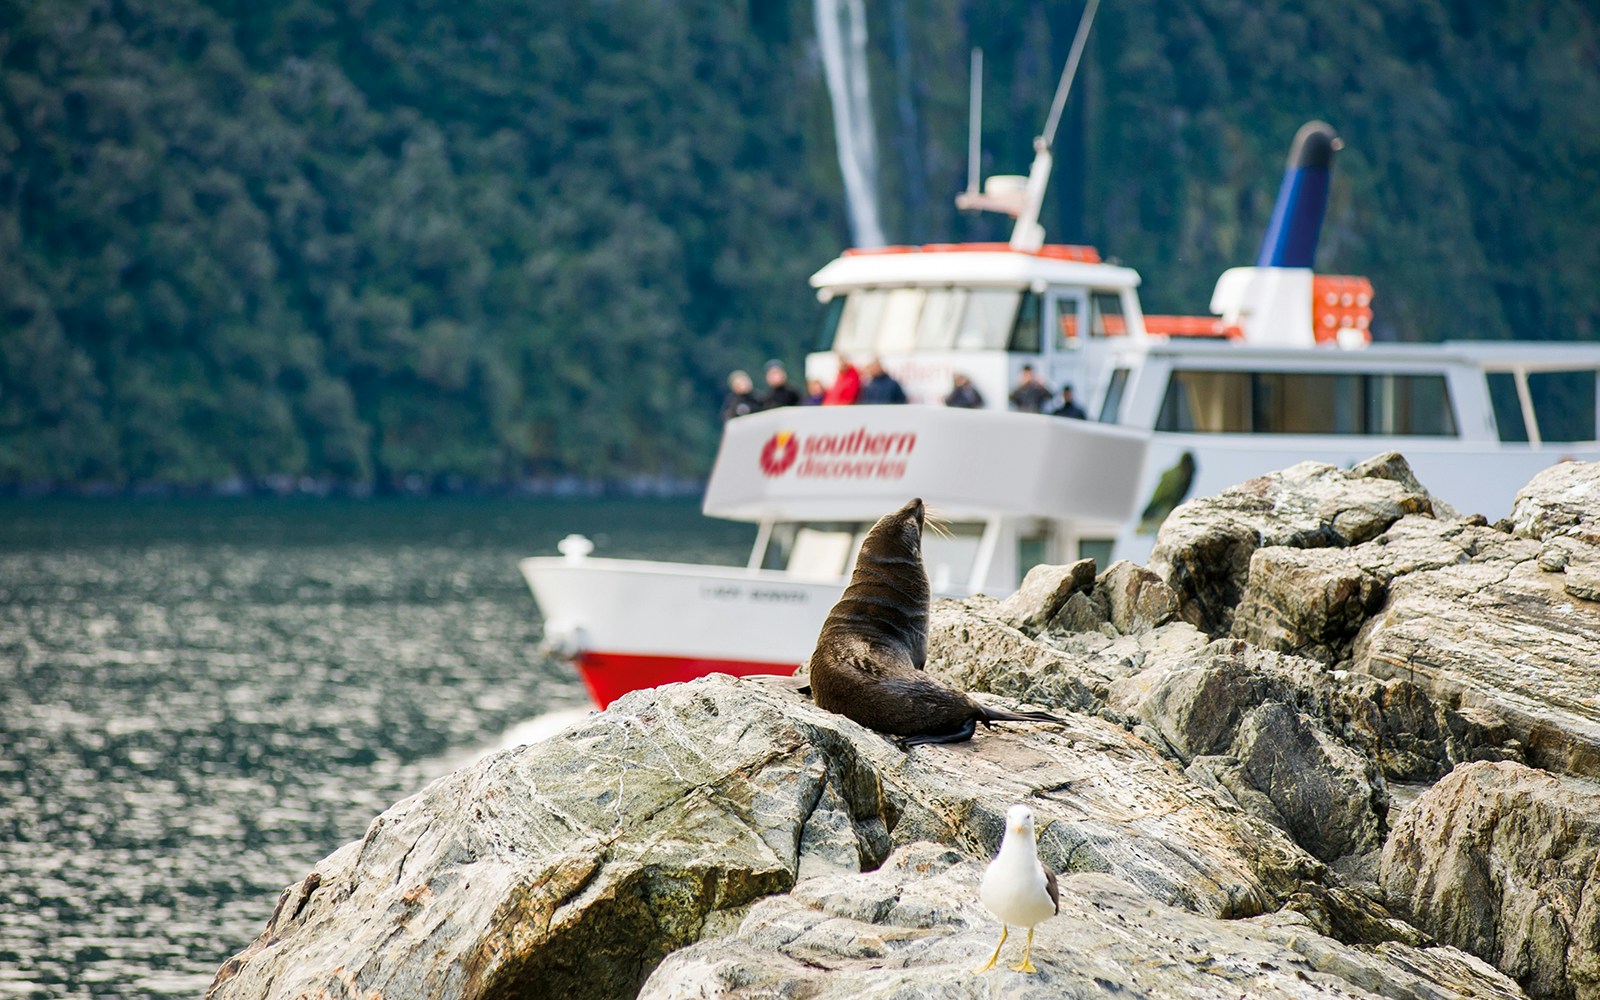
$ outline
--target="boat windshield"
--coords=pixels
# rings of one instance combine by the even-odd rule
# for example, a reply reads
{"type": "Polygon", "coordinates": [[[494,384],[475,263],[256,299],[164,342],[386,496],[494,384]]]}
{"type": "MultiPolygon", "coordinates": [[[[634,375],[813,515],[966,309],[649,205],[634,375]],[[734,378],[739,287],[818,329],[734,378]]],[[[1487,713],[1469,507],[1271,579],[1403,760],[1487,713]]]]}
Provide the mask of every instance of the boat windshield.
{"type": "Polygon", "coordinates": [[[1555,442],[1576,442],[1597,440],[1597,371],[1591,368],[1576,370],[1532,372],[1527,375],[1527,384],[1541,440],[1555,442]]]}
{"type": "Polygon", "coordinates": [[[1458,433],[1447,385],[1443,374],[1405,374],[1186,370],[1173,371],[1158,419],[1156,430],[1195,433],[1312,434],[1454,436],[1458,433]]]}
{"type": "Polygon", "coordinates": [[[831,299],[824,313],[820,348],[859,356],[907,353],[914,350],[1010,350],[1038,352],[1041,317],[1039,297],[1035,293],[1009,288],[947,286],[858,289],[831,299]]]}
{"type": "Polygon", "coordinates": [[[827,580],[841,578],[853,564],[854,554],[870,525],[857,522],[780,522],[773,525],[761,563],[762,569],[779,570],[797,578],[827,580]]]}
{"type": "MultiPolygon", "coordinates": [[[[842,578],[853,569],[855,555],[871,525],[864,522],[780,522],[773,525],[761,562],[762,569],[782,571],[799,579],[832,580],[842,578]]],[[[954,522],[929,528],[924,532],[922,554],[932,587],[937,593],[965,588],[972,574],[978,557],[984,526],[981,522],[954,522]]]]}
{"type": "Polygon", "coordinates": [[[1486,377],[1499,439],[1506,442],[1586,442],[1600,439],[1600,392],[1600,369],[1588,368],[1529,371],[1487,370],[1486,377]]]}

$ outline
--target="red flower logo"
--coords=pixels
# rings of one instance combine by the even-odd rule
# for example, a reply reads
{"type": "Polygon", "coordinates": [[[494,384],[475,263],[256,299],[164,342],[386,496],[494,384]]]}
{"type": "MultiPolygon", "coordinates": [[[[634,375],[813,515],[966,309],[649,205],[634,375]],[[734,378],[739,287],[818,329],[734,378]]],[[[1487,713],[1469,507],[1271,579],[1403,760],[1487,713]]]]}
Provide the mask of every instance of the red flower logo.
{"type": "Polygon", "coordinates": [[[798,441],[792,431],[785,430],[777,433],[764,444],[759,459],[763,473],[769,477],[775,477],[781,475],[791,467],[797,458],[799,450],[798,441]]]}

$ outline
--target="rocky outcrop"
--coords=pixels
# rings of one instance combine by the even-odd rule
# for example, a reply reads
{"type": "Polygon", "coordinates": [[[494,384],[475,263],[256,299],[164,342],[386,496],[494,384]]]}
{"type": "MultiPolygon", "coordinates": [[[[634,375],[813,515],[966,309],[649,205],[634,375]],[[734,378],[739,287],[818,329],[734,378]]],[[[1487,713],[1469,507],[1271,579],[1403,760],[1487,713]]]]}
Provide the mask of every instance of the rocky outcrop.
{"type": "Polygon", "coordinates": [[[1462,765],[1412,803],[1399,818],[1382,858],[1382,882],[1390,903],[1429,932],[1492,963],[1521,981],[1532,996],[1572,1000],[1600,998],[1600,817],[1600,785],[1508,763],[1462,765]]]}
{"type": "Polygon", "coordinates": [[[716,676],[628,696],[557,738],[492,757],[397,805],[287,891],[261,937],[220,969],[211,996],[728,997],[1179,995],[1600,998],[1595,816],[1600,814],[1600,606],[1581,595],[1600,558],[1600,467],[1559,466],[1534,479],[1501,525],[1446,513],[1394,454],[1348,471],[1304,464],[1178,508],[1163,527],[1152,565],[1037,567],[1013,596],[936,602],[930,617],[927,671],[983,697],[1050,708],[1063,725],[1001,725],[964,744],[903,750],[781,685],[716,676]],[[987,956],[1000,930],[974,891],[1011,802],[1028,801],[1040,819],[1040,856],[1062,872],[1062,916],[1040,926],[1033,954],[1040,975],[964,972],[987,956]]]}
{"type": "Polygon", "coordinates": [[[1284,471],[1247,481],[1215,497],[1192,500],[1176,509],[1163,524],[1150,560],[1150,568],[1165,579],[1179,595],[1185,616],[1212,635],[1227,634],[1245,592],[1256,550],[1278,546],[1300,549],[1353,546],[1377,537],[1404,515],[1433,512],[1432,498],[1408,484],[1416,482],[1408,471],[1399,478],[1396,463],[1373,463],[1373,475],[1350,473],[1321,463],[1305,462],[1284,471]]]}
{"type": "MultiPolygon", "coordinates": [[[[1241,638],[1257,647],[1300,655],[1361,676],[1412,684],[1433,702],[1430,741],[1445,753],[1435,761],[1441,772],[1459,761],[1508,758],[1565,773],[1600,777],[1600,696],[1595,695],[1595,650],[1600,647],[1600,604],[1587,599],[1590,573],[1600,569],[1600,509],[1589,503],[1600,491],[1600,466],[1565,462],[1542,472],[1520,494],[1510,521],[1491,527],[1481,517],[1441,520],[1423,512],[1435,506],[1396,455],[1365,462],[1367,474],[1306,463],[1180,507],[1163,530],[1152,563],[1212,635],[1241,638]],[[1196,568],[1214,555],[1221,537],[1250,554],[1228,563],[1229,571],[1205,576],[1196,568]],[[1211,610],[1237,601],[1232,617],[1211,610]]],[[[1392,776],[1424,777],[1413,760],[1392,776]]]]}
{"type": "Polygon", "coordinates": [[[1463,997],[1503,1000],[1525,996],[1513,981],[1454,949],[1387,942],[1374,948],[1353,948],[1323,936],[1300,914],[1289,912],[1241,920],[1222,920],[1160,903],[1117,877],[1099,873],[1070,874],[1059,879],[1060,913],[1038,926],[1031,955],[1040,973],[1025,976],[1005,969],[1020,956],[1021,935],[1012,934],[994,971],[978,976],[968,971],[986,961],[999,937],[997,922],[976,901],[983,863],[956,851],[930,844],[913,844],[897,850],[881,870],[866,875],[817,878],[754,905],[733,935],[684,949],[668,959],[644,985],[640,1000],[733,1000],[788,996],[828,1000],[920,1000],[927,997],[991,997],[1048,1000],[1067,996],[1312,998],[1328,996],[1422,1000],[1463,997]]]}
{"type": "Polygon", "coordinates": [[[444,779],[378,817],[364,839],[333,854],[285,897],[260,941],[222,967],[212,997],[288,996],[352,988],[395,996],[629,996],[664,955],[721,927],[745,905],[813,874],[876,868],[894,844],[931,840],[979,857],[993,853],[1009,803],[1029,799],[1046,825],[1040,850],[1063,871],[1108,871],[1162,903],[1223,919],[1274,911],[1321,867],[1282,835],[1176,776],[1141,740],[1102,720],[1074,715],[1064,726],[1034,726],[982,735],[969,744],[904,753],[887,740],[776,686],[713,677],[620,698],[607,712],[551,741],[507,752],[444,779]]]}

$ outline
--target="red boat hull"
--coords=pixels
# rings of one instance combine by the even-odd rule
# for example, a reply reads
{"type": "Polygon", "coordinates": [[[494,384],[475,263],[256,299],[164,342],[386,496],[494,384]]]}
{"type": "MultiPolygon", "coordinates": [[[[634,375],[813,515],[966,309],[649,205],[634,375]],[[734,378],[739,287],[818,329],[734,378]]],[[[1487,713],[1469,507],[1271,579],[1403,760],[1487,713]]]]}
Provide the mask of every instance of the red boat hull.
{"type": "Polygon", "coordinates": [[[575,658],[580,674],[592,698],[602,710],[615,699],[631,691],[690,680],[713,673],[722,673],[740,676],[763,674],[792,675],[799,665],[793,663],[711,659],[698,657],[679,657],[585,651],[575,658]]]}

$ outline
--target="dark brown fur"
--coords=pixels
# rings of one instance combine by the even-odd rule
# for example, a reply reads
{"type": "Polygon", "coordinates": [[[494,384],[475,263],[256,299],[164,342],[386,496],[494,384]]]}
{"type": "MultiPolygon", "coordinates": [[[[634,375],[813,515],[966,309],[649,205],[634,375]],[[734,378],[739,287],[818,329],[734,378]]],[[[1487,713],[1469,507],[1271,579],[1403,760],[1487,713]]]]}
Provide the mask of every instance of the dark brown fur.
{"type": "Polygon", "coordinates": [[[978,722],[1013,721],[1063,721],[1044,712],[1010,713],[987,708],[958,690],[945,686],[921,671],[925,663],[930,589],[920,550],[925,511],[922,500],[916,499],[878,520],[863,542],[850,584],[827,617],[809,661],[810,687],[816,704],[874,730],[900,738],[902,744],[958,742],[971,738],[978,722]]]}

